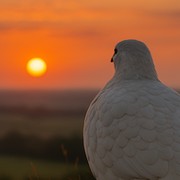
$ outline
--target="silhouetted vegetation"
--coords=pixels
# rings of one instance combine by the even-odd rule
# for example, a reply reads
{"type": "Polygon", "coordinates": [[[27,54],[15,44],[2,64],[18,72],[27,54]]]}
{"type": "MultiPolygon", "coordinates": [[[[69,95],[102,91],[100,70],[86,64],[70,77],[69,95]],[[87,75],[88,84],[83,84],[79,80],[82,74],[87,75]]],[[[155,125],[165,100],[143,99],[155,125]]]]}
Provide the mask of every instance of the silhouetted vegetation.
{"type": "Polygon", "coordinates": [[[69,162],[74,162],[78,159],[79,164],[80,163],[85,163],[86,161],[83,145],[82,138],[77,136],[76,135],[70,138],[54,137],[52,137],[48,139],[43,139],[33,136],[27,135],[23,135],[17,132],[11,132],[0,139],[0,154],[3,155],[14,156],[27,157],[40,159],[45,160],[64,162],[65,160],[69,162]]]}

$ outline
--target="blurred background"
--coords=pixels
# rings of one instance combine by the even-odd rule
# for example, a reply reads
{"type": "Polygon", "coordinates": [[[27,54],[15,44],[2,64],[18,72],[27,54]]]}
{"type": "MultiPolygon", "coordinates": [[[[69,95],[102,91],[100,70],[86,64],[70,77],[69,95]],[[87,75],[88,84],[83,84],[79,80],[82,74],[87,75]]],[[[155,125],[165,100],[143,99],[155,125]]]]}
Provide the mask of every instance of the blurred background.
{"type": "Polygon", "coordinates": [[[161,81],[176,90],[180,89],[180,52],[180,0],[149,0],[145,1],[141,0],[109,0],[105,1],[69,0],[0,0],[0,179],[37,179],[84,180],[93,179],[87,164],[83,149],[82,136],[83,121],[85,114],[90,102],[97,93],[113,75],[114,69],[113,65],[110,61],[116,43],[125,39],[137,39],[146,43],[150,49],[161,81]],[[38,77],[29,74],[26,67],[29,60],[37,57],[41,58],[46,62],[47,68],[47,72],[38,77]]]}

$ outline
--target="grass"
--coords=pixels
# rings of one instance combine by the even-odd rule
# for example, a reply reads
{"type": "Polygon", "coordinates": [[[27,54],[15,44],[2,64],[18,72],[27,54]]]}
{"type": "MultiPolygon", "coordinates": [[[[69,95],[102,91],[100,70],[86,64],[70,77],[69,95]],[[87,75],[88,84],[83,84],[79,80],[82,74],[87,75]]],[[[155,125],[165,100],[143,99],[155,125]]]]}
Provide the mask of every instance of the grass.
{"type": "Polygon", "coordinates": [[[61,92],[16,92],[12,91],[8,92],[0,92],[0,100],[1,98],[0,107],[0,180],[13,180],[34,179],[38,180],[42,179],[59,180],[94,180],[91,174],[84,154],[82,140],[83,120],[88,106],[95,94],[95,92],[61,92]],[[79,163],[75,162],[78,156],[79,163]]]}
{"type": "Polygon", "coordinates": [[[34,176],[34,179],[47,179],[54,180],[52,179],[62,180],[74,178],[71,180],[79,179],[77,180],[84,179],[90,179],[94,180],[90,173],[89,169],[87,165],[77,165],[76,163],[72,164],[67,163],[63,164],[64,163],[47,162],[35,160],[31,160],[26,158],[8,157],[2,156],[0,158],[0,179],[8,179],[15,180],[32,179],[34,176]],[[83,178],[85,176],[88,178],[83,178]]]}
{"type": "MultiPolygon", "coordinates": [[[[59,164],[54,163],[46,162],[34,160],[33,161],[29,159],[24,158],[8,157],[0,157],[0,174],[3,175],[12,175],[10,176],[14,179],[22,179],[25,177],[37,176],[46,177],[56,176],[59,177],[66,173],[66,165],[57,163],[59,164]]],[[[71,168],[73,167],[68,167],[71,168]]]]}

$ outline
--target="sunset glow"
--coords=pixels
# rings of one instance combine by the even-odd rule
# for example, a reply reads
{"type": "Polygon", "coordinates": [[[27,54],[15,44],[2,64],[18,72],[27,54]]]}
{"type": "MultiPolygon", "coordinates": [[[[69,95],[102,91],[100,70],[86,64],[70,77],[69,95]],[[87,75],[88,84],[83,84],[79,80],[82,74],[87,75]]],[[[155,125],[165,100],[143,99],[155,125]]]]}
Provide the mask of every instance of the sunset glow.
{"type": "Polygon", "coordinates": [[[29,62],[28,60],[27,67],[27,72],[31,75],[37,77],[41,76],[45,73],[47,69],[47,65],[46,65],[45,61],[40,58],[35,58],[31,59],[29,62]]]}
{"type": "Polygon", "coordinates": [[[180,52],[180,1],[176,0],[149,0],[145,1],[141,0],[133,1],[132,0],[122,1],[115,0],[107,1],[99,0],[85,1],[81,0],[73,1],[69,0],[65,1],[57,0],[40,0],[36,1],[32,0],[21,1],[15,0],[7,0],[5,1],[0,1],[0,47],[1,51],[0,56],[0,88],[11,89],[20,89],[25,88],[38,89],[36,88],[45,89],[49,88],[56,89],[102,88],[107,81],[113,76],[114,70],[113,64],[110,61],[116,43],[125,39],[137,39],[146,43],[151,51],[158,74],[160,80],[169,86],[176,88],[180,88],[180,52]],[[25,67],[28,59],[39,56],[45,59],[48,65],[48,74],[39,78],[32,78],[27,73],[25,67]]]}

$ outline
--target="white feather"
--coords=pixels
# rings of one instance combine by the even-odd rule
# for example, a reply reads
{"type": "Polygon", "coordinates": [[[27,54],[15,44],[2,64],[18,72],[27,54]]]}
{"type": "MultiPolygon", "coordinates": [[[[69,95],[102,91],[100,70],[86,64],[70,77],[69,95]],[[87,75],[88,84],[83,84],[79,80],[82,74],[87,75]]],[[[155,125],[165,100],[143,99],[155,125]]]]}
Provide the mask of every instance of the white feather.
{"type": "Polygon", "coordinates": [[[94,175],[97,180],[131,180],[135,179],[148,180],[180,180],[180,98],[179,94],[162,84],[158,79],[150,52],[146,46],[141,42],[134,40],[127,40],[117,44],[116,49],[117,53],[113,57],[115,68],[115,75],[100,92],[91,104],[86,115],[84,125],[84,144],[85,150],[90,167],[94,175]]]}

